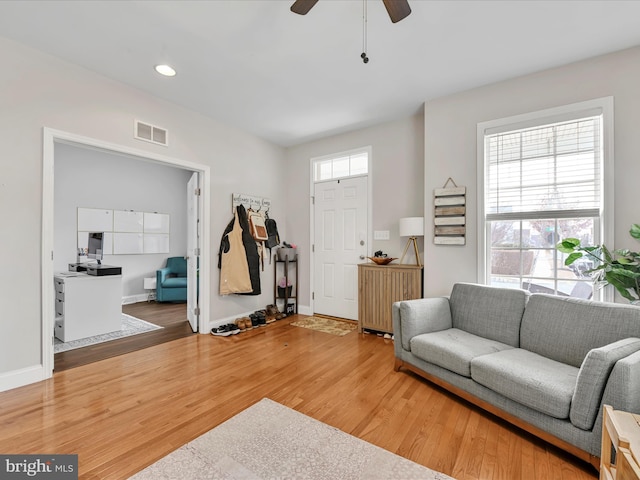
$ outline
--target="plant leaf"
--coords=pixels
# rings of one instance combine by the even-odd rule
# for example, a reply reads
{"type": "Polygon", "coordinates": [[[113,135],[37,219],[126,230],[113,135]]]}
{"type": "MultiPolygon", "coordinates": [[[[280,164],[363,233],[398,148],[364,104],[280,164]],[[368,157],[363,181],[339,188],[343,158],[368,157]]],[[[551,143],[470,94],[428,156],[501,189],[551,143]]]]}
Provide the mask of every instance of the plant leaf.
{"type": "Polygon", "coordinates": [[[632,237],[636,239],[640,239],[640,225],[638,224],[632,224],[630,231],[631,232],[629,232],[632,237]]]}
{"type": "Polygon", "coordinates": [[[563,240],[556,245],[557,250],[563,253],[571,253],[575,251],[580,248],[580,241],[575,238],[568,238],[563,240]]]}
{"type": "Polygon", "coordinates": [[[634,271],[623,268],[613,268],[611,271],[612,274],[618,275],[622,277],[626,277],[631,279],[635,279],[640,278],[640,272],[634,272],[634,271]]]}
{"type": "Polygon", "coordinates": [[[569,254],[564,263],[567,266],[571,265],[574,262],[578,259],[582,257],[584,255],[580,252],[576,252],[569,254]]]}
{"type": "Polygon", "coordinates": [[[619,292],[621,296],[630,301],[636,300],[629,292],[628,289],[629,287],[615,277],[611,277],[607,273],[607,282],[614,286],[615,289],[619,292]]]}

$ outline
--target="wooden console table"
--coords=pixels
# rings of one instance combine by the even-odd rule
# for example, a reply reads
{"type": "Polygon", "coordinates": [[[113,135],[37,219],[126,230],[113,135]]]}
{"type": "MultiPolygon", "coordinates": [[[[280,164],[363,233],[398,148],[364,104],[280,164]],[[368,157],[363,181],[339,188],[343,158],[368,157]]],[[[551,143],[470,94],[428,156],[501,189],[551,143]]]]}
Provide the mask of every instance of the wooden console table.
{"type": "Polygon", "coordinates": [[[392,317],[392,303],[399,301],[422,298],[422,276],[423,270],[421,266],[401,264],[377,265],[372,263],[358,264],[358,325],[360,334],[364,329],[393,334],[392,317]]]}
{"type": "Polygon", "coordinates": [[[603,411],[603,425],[601,457],[600,479],[613,480],[640,480],[640,416],[626,412],[615,410],[610,406],[604,404],[603,411]]]}

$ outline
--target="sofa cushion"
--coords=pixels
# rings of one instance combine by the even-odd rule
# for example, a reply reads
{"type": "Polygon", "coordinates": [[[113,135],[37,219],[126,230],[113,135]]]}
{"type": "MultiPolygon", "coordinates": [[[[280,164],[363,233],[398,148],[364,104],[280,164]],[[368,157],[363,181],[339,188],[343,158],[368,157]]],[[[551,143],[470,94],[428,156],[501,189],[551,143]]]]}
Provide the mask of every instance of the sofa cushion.
{"type": "Polygon", "coordinates": [[[589,351],[579,371],[576,386],[571,405],[570,418],[572,424],[584,430],[592,430],[607,380],[616,362],[640,350],[640,338],[629,338],[589,351]]]}
{"type": "Polygon", "coordinates": [[[474,358],[471,362],[471,376],[474,381],[508,398],[540,412],[561,419],[569,418],[571,403],[578,373],[578,368],[549,359],[523,349],[510,349],[474,358]]]}
{"type": "Polygon", "coordinates": [[[470,366],[471,360],[477,356],[513,348],[506,344],[486,339],[458,329],[453,328],[447,330],[419,335],[411,339],[411,351],[417,357],[463,376],[471,378],[470,366]]]}
{"type": "Polygon", "coordinates": [[[453,327],[489,339],[515,347],[519,347],[520,335],[520,325],[529,294],[523,290],[500,288],[472,284],[456,283],[453,288],[450,299],[452,322],[453,327]]]}
{"type": "Polygon", "coordinates": [[[532,294],[527,305],[522,321],[520,340],[521,348],[537,353],[545,357],[579,368],[589,351],[628,337],[640,337],[640,307],[608,303],[542,294],[532,294]]]}
{"type": "Polygon", "coordinates": [[[165,288],[187,288],[187,278],[185,277],[170,277],[165,279],[162,283],[162,287],[165,288]]]}

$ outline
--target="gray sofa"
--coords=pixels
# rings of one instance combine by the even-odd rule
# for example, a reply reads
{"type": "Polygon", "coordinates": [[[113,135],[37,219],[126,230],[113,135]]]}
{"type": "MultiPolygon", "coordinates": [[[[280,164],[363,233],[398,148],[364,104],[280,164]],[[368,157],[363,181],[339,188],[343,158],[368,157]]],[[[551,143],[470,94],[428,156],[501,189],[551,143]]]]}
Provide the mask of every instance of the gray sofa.
{"type": "Polygon", "coordinates": [[[542,294],[531,294],[527,291],[459,283],[454,286],[450,296],[397,302],[393,306],[395,370],[406,369],[414,372],[490,412],[599,467],[603,403],[621,410],[640,413],[640,307],[606,303],[542,294]]]}

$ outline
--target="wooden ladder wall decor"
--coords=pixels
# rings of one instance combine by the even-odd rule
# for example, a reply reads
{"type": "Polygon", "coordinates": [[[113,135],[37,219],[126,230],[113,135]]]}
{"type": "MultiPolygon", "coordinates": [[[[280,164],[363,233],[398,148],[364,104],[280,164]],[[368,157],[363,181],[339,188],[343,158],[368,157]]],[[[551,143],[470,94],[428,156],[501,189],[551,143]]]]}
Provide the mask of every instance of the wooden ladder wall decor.
{"type": "Polygon", "coordinates": [[[458,187],[450,176],[443,187],[438,189],[434,189],[434,244],[445,245],[465,245],[466,239],[466,187],[458,187]],[[449,187],[450,182],[453,186],[449,187]]]}

